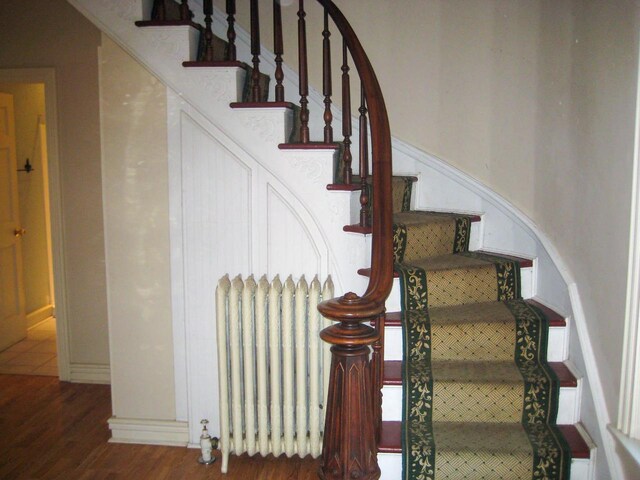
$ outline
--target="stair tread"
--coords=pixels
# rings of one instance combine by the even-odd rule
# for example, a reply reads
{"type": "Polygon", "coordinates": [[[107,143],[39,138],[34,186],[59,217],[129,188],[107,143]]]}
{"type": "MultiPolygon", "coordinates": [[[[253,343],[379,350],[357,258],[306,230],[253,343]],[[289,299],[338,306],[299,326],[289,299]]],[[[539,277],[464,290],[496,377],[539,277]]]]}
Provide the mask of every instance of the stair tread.
{"type": "Polygon", "coordinates": [[[244,68],[245,64],[241,61],[223,60],[206,61],[198,60],[192,61],[185,61],[182,63],[183,67],[188,67],[186,68],[195,67],[237,67],[244,68]]]}
{"type": "Polygon", "coordinates": [[[295,105],[291,102],[231,102],[230,107],[234,109],[253,108],[284,108],[293,109],[295,105]]]}
{"type": "MultiPolygon", "coordinates": [[[[453,268],[450,265],[454,260],[458,264],[466,266],[475,263],[471,258],[461,260],[454,258],[456,257],[465,258],[458,254],[447,254],[429,258],[424,260],[424,262],[412,262],[412,264],[423,266],[422,263],[427,264],[427,270],[430,270],[429,265],[433,268],[439,269],[453,268]],[[448,262],[450,258],[452,262],[448,262]]],[[[474,253],[486,254],[499,257],[519,263],[520,268],[529,268],[533,266],[533,260],[525,258],[512,256],[512,255],[499,254],[483,250],[479,250],[474,253]]],[[[368,277],[371,275],[371,268],[362,268],[357,270],[357,274],[368,277]]],[[[398,278],[399,276],[398,272],[394,270],[394,278],[398,278]]],[[[454,268],[459,268],[456,265],[454,268]]]]}
{"type": "MultiPolygon", "coordinates": [[[[566,319],[560,314],[535,299],[526,299],[525,302],[538,308],[544,312],[548,319],[550,327],[566,327],[566,319]]],[[[387,312],[385,316],[385,327],[401,327],[402,323],[402,313],[398,311],[399,312],[387,312]]],[[[482,309],[481,304],[476,304],[482,309]]],[[[371,325],[375,325],[375,321],[373,321],[371,325]]],[[[443,307],[446,308],[456,308],[454,307],[443,307]]],[[[442,307],[434,307],[437,308],[444,308],[442,307]]]]}
{"type": "Polygon", "coordinates": [[[190,20],[142,20],[134,22],[137,27],[155,27],[178,26],[190,26],[199,30],[202,30],[202,26],[190,20]]]}
{"type": "Polygon", "coordinates": [[[319,142],[308,142],[306,143],[282,143],[278,145],[278,148],[282,150],[336,150],[340,148],[340,144],[335,142],[331,143],[319,142]]]}
{"type": "MultiPolygon", "coordinates": [[[[474,256],[466,256],[466,252],[458,254],[451,253],[426,257],[409,262],[408,265],[421,268],[429,272],[463,269],[465,270],[480,267],[485,267],[493,261],[482,258],[477,258],[474,256]]],[[[519,259],[492,254],[490,255],[520,263],[519,259]]],[[[469,252],[472,253],[488,253],[486,252],[469,252]]]]}
{"type": "MultiPolygon", "coordinates": [[[[441,212],[421,211],[412,210],[408,212],[400,212],[394,213],[394,223],[426,223],[430,221],[437,221],[436,216],[441,214],[441,212]],[[422,214],[422,212],[436,214],[434,217],[427,219],[422,214]],[[421,215],[416,215],[417,213],[421,215]]],[[[347,232],[365,234],[372,234],[372,227],[364,227],[359,224],[352,224],[343,226],[343,231],[347,232]]],[[[461,216],[468,217],[472,223],[481,221],[481,215],[473,214],[464,214],[442,213],[443,217],[447,216],[452,217],[459,217],[461,216]]],[[[357,187],[349,190],[359,190],[361,187],[357,187]]],[[[340,190],[337,188],[328,188],[329,190],[340,190]]],[[[355,185],[349,185],[345,187],[351,187],[355,185]]]]}
{"type": "MultiPolygon", "coordinates": [[[[388,360],[384,362],[384,375],[383,384],[391,386],[402,386],[402,361],[398,360],[388,360]]],[[[559,378],[561,388],[562,387],[577,387],[577,379],[569,369],[563,362],[549,362],[549,365],[559,378]]],[[[487,366],[492,362],[475,362],[483,366],[487,366]]],[[[462,371],[465,367],[461,365],[460,368],[462,371]]],[[[474,362],[459,362],[466,364],[474,362]]]]}
{"type": "Polygon", "coordinates": [[[362,189],[361,184],[359,183],[343,184],[345,183],[335,183],[331,184],[328,184],[326,188],[330,191],[357,191],[362,189]]]}
{"type": "Polygon", "coordinates": [[[343,231],[353,233],[358,233],[362,234],[367,235],[372,233],[372,227],[370,226],[362,226],[359,224],[354,224],[352,225],[346,225],[343,227],[343,231]]]}
{"type": "MultiPolygon", "coordinates": [[[[402,453],[401,445],[402,425],[401,421],[383,421],[382,425],[378,450],[381,453],[402,453]]],[[[584,439],[575,425],[563,425],[558,427],[568,444],[572,454],[572,458],[590,458],[590,450],[584,439]]],[[[491,429],[499,430],[519,427],[519,424],[474,424],[466,424],[467,427],[473,428],[484,431],[491,429]]],[[[499,439],[500,435],[494,436],[499,439]]]]}
{"type": "Polygon", "coordinates": [[[468,217],[471,222],[478,222],[482,219],[481,215],[476,214],[441,212],[425,210],[411,210],[409,211],[393,213],[393,222],[400,224],[411,225],[447,221],[452,218],[468,217]]]}

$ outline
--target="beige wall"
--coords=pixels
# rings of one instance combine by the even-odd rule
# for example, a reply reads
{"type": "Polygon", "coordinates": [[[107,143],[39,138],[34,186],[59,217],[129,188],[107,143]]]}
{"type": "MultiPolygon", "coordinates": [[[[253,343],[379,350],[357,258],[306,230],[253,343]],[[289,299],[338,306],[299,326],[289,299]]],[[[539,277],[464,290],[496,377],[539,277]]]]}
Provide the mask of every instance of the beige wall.
{"type": "Polygon", "coordinates": [[[59,151],[65,246],[65,263],[71,362],[78,364],[92,364],[105,365],[109,362],[101,187],[97,48],[100,43],[100,32],[64,0],[25,0],[18,2],[0,2],[0,68],[53,67],[56,73],[57,92],[59,151]]]}
{"type": "Polygon", "coordinates": [[[169,213],[168,187],[166,87],[107,37],[103,36],[100,58],[101,110],[103,150],[103,185],[104,191],[111,361],[113,412],[116,417],[172,420],[176,418],[173,367],[173,349],[170,277],[169,213]]]}
{"type": "Polygon", "coordinates": [[[44,123],[45,109],[44,84],[18,84],[0,83],[0,92],[9,93],[14,96],[14,105],[16,129],[16,148],[18,168],[22,169],[28,157],[34,170],[29,173],[18,171],[19,204],[22,227],[28,230],[22,241],[25,300],[27,314],[52,304],[53,300],[49,286],[49,262],[45,213],[44,183],[46,176],[46,160],[43,169],[43,159],[41,153],[40,130],[40,121],[44,123]]]}

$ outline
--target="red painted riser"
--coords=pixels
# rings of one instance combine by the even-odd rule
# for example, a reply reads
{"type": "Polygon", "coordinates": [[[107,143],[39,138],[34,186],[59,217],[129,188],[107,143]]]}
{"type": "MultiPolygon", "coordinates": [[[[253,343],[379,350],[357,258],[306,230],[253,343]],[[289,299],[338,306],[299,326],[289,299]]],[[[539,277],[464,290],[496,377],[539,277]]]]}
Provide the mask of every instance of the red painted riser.
{"type": "MultiPolygon", "coordinates": [[[[402,361],[397,360],[395,361],[384,361],[384,377],[383,384],[393,386],[402,386],[402,361]]],[[[577,379],[563,362],[549,362],[549,364],[559,378],[561,387],[577,387],[577,379]]]]}
{"type": "MultiPolygon", "coordinates": [[[[548,318],[550,327],[566,327],[566,320],[563,316],[546,306],[532,299],[529,299],[524,301],[542,310],[548,318]]],[[[385,316],[385,326],[394,327],[400,327],[402,323],[401,320],[401,312],[387,312],[385,316]]],[[[371,324],[375,326],[375,321],[371,324]]]]}
{"type": "MultiPolygon", "coordinates": [[[[382,422],[381,436],[378,448],[379,453],[401,453],[401,422],[397,421],[382,422]]],[[[572,458],[585,459],[590,458],[590,451],[588,446],[582,437],[575,425],[559,425],[558,427],[570,447],[572,458]]]]}

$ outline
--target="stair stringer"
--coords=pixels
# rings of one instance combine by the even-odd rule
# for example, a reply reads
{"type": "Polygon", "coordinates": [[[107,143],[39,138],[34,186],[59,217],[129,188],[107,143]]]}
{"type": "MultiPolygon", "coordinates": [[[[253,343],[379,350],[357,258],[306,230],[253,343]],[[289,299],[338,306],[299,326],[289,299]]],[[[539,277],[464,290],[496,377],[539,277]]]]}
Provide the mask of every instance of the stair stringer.
{"type": "Polygon", "coordinates": [[[219,434],[213,292],[218,279],[224,274],[289,275],[319,275],[322,280],[331,274],[337,296],[347,288],[359,292],[364,291],[366,281],[355,272],[369,262],[364,239],[357,235],[344,235],[341,228],[352,221],[351,192],[328,192],[325,186],[333,181],[334,150],[280,150],[277,145],[286,141],[291,123],[291,111],[284,109],[230,109],[229,103],[240,99],[245,70],[237,67],[219,68],[182,68],[181,62],[192,58],[197,40],[196,30],[188,26],[138,29],[133,23],[146,13],[142,0],[68,0],[81,12],[149,70],[167,86],[168,141],[170,181],[170,205],[172,268],[172,298],[177,419],[189,421],[189,442],[198,444],[202,418],[209,418],[211,434],[219,434]],[[205,253],[217,250],[202,240],[216,236],[216,225],[209,200],[215,203],[217,191],[233,192],[236,188],[214,176],[222,157],[236,168],[238,178],[245,183],[245,203],[251,212],[241,222],[250,246],[228,243],[232,251],[221,254],[227,258],[219,261],[205,253]],[[286,217],[288,224],[299,233],[304,243],[295,247],[306,252],[297,263],[292,253],[268,245],[278,245],[278,235],[270,226],[268,211],[273,206],[273,217],[286,217]],[[275,265],[286,265],[285,271],[276,271],[275,265]]]}

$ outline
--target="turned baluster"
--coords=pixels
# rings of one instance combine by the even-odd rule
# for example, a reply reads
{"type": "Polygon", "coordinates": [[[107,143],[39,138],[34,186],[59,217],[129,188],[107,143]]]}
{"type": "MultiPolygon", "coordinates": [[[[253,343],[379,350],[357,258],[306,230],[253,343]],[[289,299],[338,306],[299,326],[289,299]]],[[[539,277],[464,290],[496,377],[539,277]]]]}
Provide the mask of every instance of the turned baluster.
{"type": "Polygon", "coordinates": [[[299,84],[300,104],[301,108],[300,113],[300,142],[308,144],[310,135],[309,132],[308,87],[308,71],[307,56],[306,33],[306,23],[305,19],[306,15],[304,8],[304,0],[299,0],[298,23],[298,40],[299,62],[299,84]]]}
{"type": "Polygon", "coordinates": [[[275,78],[276,82],[275,89],[275,102],[285,102],[284,88],[283,84],[284,74],[282,66],[283,62],[283,42],[282,25],[281,6],[279,0],[273,0],[274,39],[274,48],[276,69],[275,70],[275,78]]]}
{"type": "Polygon", "coordinates": [[[261,52],[260,38],[259,11],[258,0],[251,0],[250,5],[251,40],[251,48],[253,69],[252,72],[252,101],[257,102],[261,101],[260,73],[259,66],[260,61],[259,57],[261,52]]]}
{"type": "Polygon", "coordinates": [[[191,20],[192,16],[191,12],[188,5],[188,0],[181,0],[180,11],[180,20],[185,21],[191,20]]]}
{"type": "Polygon", "coordinates": [[[325,143],[333,143],[333,130],[331,125],[333,116],[331,110],[332,81],[331,74],[331,55],[330,42],[329,19],[328,12],[325,7],[324,16],[323,45],[323,91],[325,108],[323,118],[325,123],[324,132],[324,139],[325,143]]]}
{"type": "Polygon", "coordinates": [[[232,61],[236,61],[236,51],[235,38],[236,40],[235,24],[236,4],[235,0],[226,0],[226,9],[228,26],[227,33],[228,46],[227,51],[227,60],[232,61]]]}
{"type": "Polygon", "coordinates": [[[344,184],[352,184],[352,168],[351,137],[352,133],[351,104],[350,81],[347,45],[343,39],[343,50],[342,81],[342,105],[343,115],[342,119],[343,147],[343,170],[342,175],[344,184]]]}
{"type": "Polygon", "coordinates": [[[361,189],[360,202],[361,206],[360,217],[360,225],[363,227],[370,227],[369,193],[368,178],[368,127],[367,112],[364,85],[361,85],[361,105],[359,109],[360,115],[359,121],[360,137],[359,147],[360,149],[360,173],[361,189]]]}
{"type": "Polygon", "coordinates": [[[210,62],[214,61],[213,38],[212,24],[213,4],[213,0],[203,0],[203,10],[205,17],[204,47],[204,48],[201,60],[203,61],[210,62]]]}
{"type": "Polygon", "coordinates": [[[165,0],[154,0],[151,17],[152,20],[160,21],[164,21],[166,18],[166,13],[165,0]]]}

